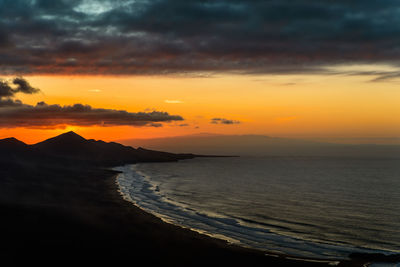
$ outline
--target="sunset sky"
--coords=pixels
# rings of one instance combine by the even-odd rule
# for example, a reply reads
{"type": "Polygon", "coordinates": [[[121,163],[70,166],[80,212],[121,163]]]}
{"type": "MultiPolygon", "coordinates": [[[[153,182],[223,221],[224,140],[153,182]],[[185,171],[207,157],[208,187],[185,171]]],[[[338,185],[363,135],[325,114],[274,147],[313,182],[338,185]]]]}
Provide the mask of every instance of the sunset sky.
{"type": "Polygon", "coordinates": [[[129,0],[125,1],[75,0],[70,1],[30,0],[0,0],[0,93],[0,138],[12,136],[28,143],[33,143],[66,131],[72,130],[88,138],[102,139],[107,141],[135,138],[146,138],[204,133],[237,134],[259,134],[273,136],[333,141],[347,140],[392,143],[400,142],[400,5],[394,0],[334,1],[293,0],[267,1],[229,1],[129,0]]]}

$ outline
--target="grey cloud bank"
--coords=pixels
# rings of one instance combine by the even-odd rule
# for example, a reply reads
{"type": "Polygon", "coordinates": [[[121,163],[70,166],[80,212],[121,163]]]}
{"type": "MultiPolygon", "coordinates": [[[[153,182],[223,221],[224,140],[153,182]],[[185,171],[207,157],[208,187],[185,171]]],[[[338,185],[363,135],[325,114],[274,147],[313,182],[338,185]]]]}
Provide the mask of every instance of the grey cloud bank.
{"type": "Polygon", "coordinates": [[[392,0],[374,1],[370,0],[332,1],[298,0],[241,1],[203,0],[193,1],[171,0],[139,1],[75,0],[71,1],[29,0],[0,0],[0,74],[38,74],[99,74],[124,75],[219,72],[252,73],[331,73],[324,67],[339,64],[387,64],[398,68],[400,56],[398,46],[400,39],[400,2],[392,0]]]}

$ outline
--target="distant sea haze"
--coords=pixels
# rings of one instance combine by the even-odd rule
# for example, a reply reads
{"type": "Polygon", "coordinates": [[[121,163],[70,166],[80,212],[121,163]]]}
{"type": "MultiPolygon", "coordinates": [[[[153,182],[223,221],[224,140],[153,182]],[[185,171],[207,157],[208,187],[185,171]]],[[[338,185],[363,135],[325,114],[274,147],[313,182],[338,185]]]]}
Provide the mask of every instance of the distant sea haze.
{"type": "Polygon", "coordinates": [[[124,172],[117,179],[121,190],[125,197],[144,209],[170,222],[187,227],[243,245],[264,250],[305,257],[336,259],[342,259],[354,252],[380,252],[388,254],[400,252],[400,222],[398,218],[400,211],[400,159],[308,157],[240,157],[238,158],[199,158],[171,163],[145,163],[134,165],[127,165],[117,169],[124,172]]]}
{"type": "Polygon", "coordinates": [[[123,140],[119,142],[136,147],[140,146],[146,148],[171,152],[176,153],[194,153],[201,154],[255,156],[322,156],[345,157],[400,158],[400,139],[396,138],[381,140],[360,139],[352,140],[347,139],[343,140],[344,144],[296,139],[271,137],[260,135],[227,135],[205,134],[192,135],[164,138],[123,140]],[[366,142],[371,142],[367,145],[366,142]]]}

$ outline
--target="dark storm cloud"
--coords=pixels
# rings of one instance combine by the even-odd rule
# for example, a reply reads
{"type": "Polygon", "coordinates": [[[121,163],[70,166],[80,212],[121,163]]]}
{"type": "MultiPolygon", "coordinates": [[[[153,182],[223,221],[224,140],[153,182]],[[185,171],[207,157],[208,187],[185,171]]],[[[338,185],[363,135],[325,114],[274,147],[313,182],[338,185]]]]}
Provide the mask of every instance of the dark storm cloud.
{"type": "Polygon", "coordinates": [[[241,122],[236,120],[232,120],[223,118],[212,118],[210,123],[215,124],[225,124],[229,125],[234,124],[240,124],[241,122]]]}
{"type": "Polygon", "coordinates": [[[20,77],[16,77],[10,81],[0,79],[0,99],[4,97],[14,97],[16,93],[20,93],[31,94],[38,93],[40,90],[31,86],[25,79],[20,77]]]}
{"type": "Polygon", "coordinates": [[[61,1],[37,0],[0,0],[0,71],[5,74],[16,73],[128,74],[154,74],[212,72],[269,73],[331,73],[324,67],[339,64],[360,64],[364,63],[387,64],[399,67],[400,19],[399,13],[400,3],[396,0],[355,0],[349,1],[283,0],[255,1],[235,0],[195,0],[191,1],[175,0],[134,1],[88,0],[61,1]]]}
{"type": "Polygon", "coordinates": [[[33,88],[24,78],[18,77],[13,79],[12,83],[17,86],[14,90],[14,92],[21,92],[27,94],[34,94],[39,92],[40,90],[36,88],[33,88]]]}

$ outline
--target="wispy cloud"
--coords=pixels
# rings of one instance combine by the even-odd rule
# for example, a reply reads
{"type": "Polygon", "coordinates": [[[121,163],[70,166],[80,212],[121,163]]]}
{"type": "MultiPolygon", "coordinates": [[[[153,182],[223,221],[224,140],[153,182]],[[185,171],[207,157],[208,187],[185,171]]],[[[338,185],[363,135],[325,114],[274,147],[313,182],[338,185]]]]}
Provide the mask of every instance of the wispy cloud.
{"type": "Polygon", "coordinates": [[[229,125],[236,124],[240,124],[241,122],[237,120],[234,120],[222,118],[212,118],[210,122],[210,123],[215,124],[222,124],[229,125]]]}
{"type": "Polygon", "coordinates": [[[179,100],[164,100],[165,103],[172,104],[178,104],[185,103],[183,101],[179,100]]]}

